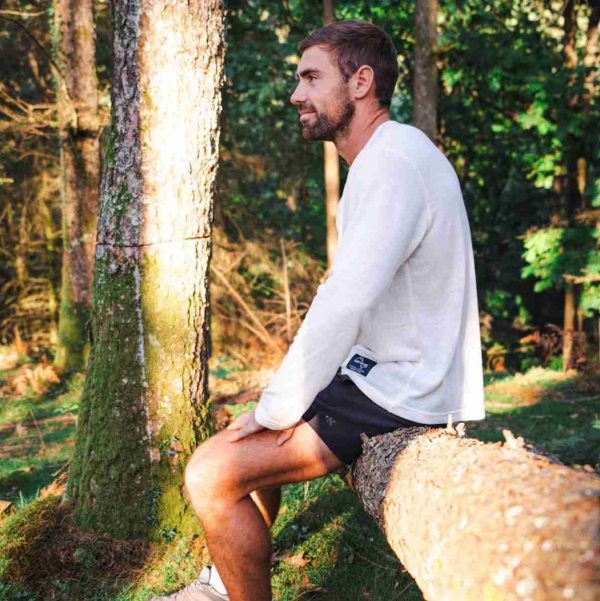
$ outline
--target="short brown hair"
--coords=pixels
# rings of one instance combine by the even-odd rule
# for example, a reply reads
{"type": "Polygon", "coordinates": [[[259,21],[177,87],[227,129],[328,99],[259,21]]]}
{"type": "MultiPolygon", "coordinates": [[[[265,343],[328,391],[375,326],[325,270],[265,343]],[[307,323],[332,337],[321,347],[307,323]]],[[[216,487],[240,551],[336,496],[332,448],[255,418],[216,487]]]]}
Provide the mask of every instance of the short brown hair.
{"type": "Polygon", "coordinates": [[[363,65],[368,65],[373,69],[375,82],[376,93],[380,106],[389,107],[399,73],[397,62],[397,51],[389,35],[383,30],[369,22],[354,20],[334,22],[313,32],[300,43],[299,48],[300,53],[313,46],[322,46],[332,53],[337,62],[344,81],[348,81],[353,74],[363,65]]]}

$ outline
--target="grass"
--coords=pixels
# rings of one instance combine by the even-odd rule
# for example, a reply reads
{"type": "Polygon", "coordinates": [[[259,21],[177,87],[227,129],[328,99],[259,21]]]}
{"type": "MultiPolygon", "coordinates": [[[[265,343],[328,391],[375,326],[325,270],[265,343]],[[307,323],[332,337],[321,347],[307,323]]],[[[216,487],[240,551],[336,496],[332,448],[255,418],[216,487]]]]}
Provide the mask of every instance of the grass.
{"type": "MultiPolygon", "coordinates": [[[[157,546],[116,541],[80,531],[73,525],[68,506],[61,509],[48,498],[33,501],[69,459],[73,448],[78,401],[84,380],[79,374],[40,395],[32,394],[0,398],[0,499],[12,500],[20,509],[0,526],[0,599],[8,601],[48,599],[86,601],[144,601],[153,593],[175,590],[192,579],[209,556],[201,539],[177,538],[170,543],[157,546]],[[8,569],[31,570],[28,558],[34,557],[38,576],[41,562],[47,573],[44,589],[26,590],[3,579],[8,569]],[[60,551],[50,552],[46,541],[58,536],[60,551]],[[11,564],[10,548],[25,564],[11,564]]],[[[338,475],[284,488],[281,512],[272,532],[274,549],[272,570],[274,598],[280,601],[314,600],[325,601],[419,601],[423,599],[414,581],[403,569],[374,523],[362,512],[355,495],[338,475]]],[[[600,383],[599,378],[535,369],[522,376],[489,376],[486,388],[487,420],[467,427],[469,435],[487,441],[503,440],[503,428],[571,464],[589,464],[600,469],[600,383]]],[[[242,405],[224,405],[233,418],[254,406],[249,403],[242,405]]],[[[230,376],[226,366],[219,364],[215,376],[225,380],[230,376]]],[[[10,381],[11,373],[0,373],[0,386],[10,381]]]]}
{"type": "Polygon", "coordinates": [[[472,425],[467,429],[470,435],[485,441],[504,441],[502,429],[508,429],[516,436],[520,436],[537,447],[555,455],[566,464],[589,464],[600,470],[600,379],[596,376],[557,372],[535,368],[527,373],[488,384],[486,388],[486,420],[472,425]]]}
{"type": "MultiPolygon", "coordinates": [[[[20,506],[37,496],[40,490],[51,482],[54,474],[70,459],[74,442],[79,397],[83,383],[83,377],[78,374],[58,385],[45,394],[37,397],[32,391],[21,397],[0,399],[0,499],[8,500],[20,506]]],[[[10,381],[11,373],[4,373],[0,379],[5,383],[10,381]]]]}
{"type": "Polygon", "coordinates": [[[286,488],[281,514],[273,530],[276,557],[282,558],[273,569],[273,587],[275,598],[284,601],[296,600],[303,592],[308,593],[303,597],[327,600],[358,599],[417,601],[423,599],[418,588],[410,576],[404,571],[379,530],[360,508],[355,495],[337,475],[286,488]]]}

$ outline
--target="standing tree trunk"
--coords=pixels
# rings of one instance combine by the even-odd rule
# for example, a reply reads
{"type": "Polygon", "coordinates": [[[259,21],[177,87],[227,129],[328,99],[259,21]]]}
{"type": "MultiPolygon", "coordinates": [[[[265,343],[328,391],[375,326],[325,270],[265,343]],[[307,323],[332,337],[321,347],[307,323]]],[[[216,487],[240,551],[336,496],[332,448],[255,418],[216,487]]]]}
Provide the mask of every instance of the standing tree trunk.
{"type": "MultiPolygon", "coordinates": [[[[583,113],[589,114],[592,102],[598,92],[598,41],[600,17],[600,0],[593,0],[588,21],[586,40],[583,62],[585,72],[582,96],[583,113]]],[[[581,201],[581,205],[584,210],[588,208],[586,204],[587,162],[585,156],[580,156],[577,160],[578,184],[578,190],[581,201]]],[[[578,342],[584,355],[586,354],[586,344],[584,326],[584,315],[583,308],[578,303],[577,310],[577,330],[578,342]]],[[[580,297],[582,290],[580,287],[580,297]]]]}
{"type": "Polygon", "coordinates": [[[566,371],[574,367],[574,337],[575,315],[575,290],[573,284],[565,283],[564,311],[563,326],[563,370],[566,371]]]}
{"type": "Polygon", "coordinates": [[[592,100],[597,93],[598,71],[598,45],[600,14],[600,0],[593,0],[592,5],[592,9],[589,17],[585,48],[584,63],[586,72],[584,82],[584,110],[588,111],[592,100]]]}
{"type": "MultiPolygon", "coordinates": [[[[577,211],[583,208],[583,196],[585,189],[586,167],[585,160],[580,160],[581,142],[572,134],[567,134],[564,151],[565,174],[557,176],[554,188],[559,192],[561,209],[568,228],[574,226],[577,211]]],[[[588,110],[585,88],[594,83],[586,78],[583,93],[580,93],[575,70],[578,64],[578,58],[576,48],[576,37],[577,21],[574,0],[567,0],[564,7],[563,65],[569,74],[566,92],[566,104],[573,114],[581,109],[588,110]]],[[[566,283],[564,291],[563,350],[563,370],[574,368],[574,355],[575,293],[573,285],[566,283]]],[[[593,10],[589,23],[585,62],[589,61],[588,53],[595,54],[594,38],[593,33],[598,24],[597,9],[593,10]]]]}
{"type": "Polygon", "coordinates": [[[99,190],[98,89],[95,67],[95,32],[91,0],[55,0],[54,45],[61,73],[57,75],[57,102],[58,106],[62,179],[63,241],[62,276],[56,363],[67,370],[76,370],[85,367],[87,348],[86,323],[89,319],[99,190]]]}
{"type": "Polygon", "coordinates": [[[414,72],[413,107],[413,119],[414,125],[424,131],[434,143],[437,135],[437,114],[438,76],[436,62],[437,30],[437,17],[438,9],[437,0],[417,0],[415,4],[415,13],[414,17],[415,29],[414,72]]]}
{"type": "MultiPolygon", "coordinates": [[[[336,226],[336,216],[340,195],[340,187],[339,158],[337,150],[333,142],[324,141],[324,171],[325,193],[326,219],[326,242],[327,258],[328,268],[332,265],[338,242],[338,236],[336,226]]],[[[324,0],[324,24],[329,25],[335,21],[334,8],[333,0],[324,0]]]]}
{"type": "Polygon", "coordinates": [[[423,428],[411,428],[369,439],[353,471],[354,484],[363,507],[378,523],[395,553],[415,580],[427,601],[545,601],[568,599],[579,601],[594,601],[600,598],[600,547],[597,542],[600,523],[600,479],[594,474],[557,464],[533,452],[523,441],[506,432],[507,443],[486,444],[475,439],[461,438],[450,432],[423,428]]]}
{"type": "Polygon", "coordinates": [[[208,287],[214,183],[218,163],[219,127],[224,51],[224,13],[221,0],[204,0],[190,4],[184,0],[116,0],[113,5],[114,61],[112,96],[112,125],[105,156],[94,279],[91,356],[83,397],[74,459],[67,492],[76,504],[76,520],[84,527],[93,527],[118,536],[158,535],[167,531],[187,533],[197,530],[197,523],[181,492],[184,466],[197,444],[208,435],[210,425],[207,401],[207,350],[209,319],[208,287]]]}

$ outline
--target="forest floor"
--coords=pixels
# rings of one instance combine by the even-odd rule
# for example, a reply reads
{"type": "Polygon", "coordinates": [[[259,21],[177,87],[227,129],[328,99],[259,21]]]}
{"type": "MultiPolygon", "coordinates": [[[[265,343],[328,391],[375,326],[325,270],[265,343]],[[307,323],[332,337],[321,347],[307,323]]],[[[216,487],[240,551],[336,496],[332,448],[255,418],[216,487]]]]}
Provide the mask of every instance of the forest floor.
{"type": "MultiPolygon", "coordinates": [[[[58,498],[44,489],[64,473],[73,450],[79,398],[83,383],[82,374],[59,380],[48,365],[18,364],[3,370],[0,356],[0,499],[12,502],[17,511],[0,521],[0,600],[145,601],[153,592],[173,591],[192,579],[208,556],[202,540],[177,538],[161,545],[142,545],[108,539],[79,531],[73,523],[68,507],[58,506],[58,498]],[[17,568],[5,550],[20,545],[31,557],[17,568]],[[61,537],[55,548],[49,543],[61,537]]],[[[422,601],[422,597],[414,581],[398,562],[376,525],[361,510],[355,495],[338,475],[285,487],[280,516],[273,528],[274,553],[272,566],[274,599],[281,601],[309,600],[330,601],[422,601]]],[[[568,464],[585,464],[600,472],[600,378],[574,372],[568,374],[536,368],[523,375],[493,374],[486,377],[486,420],[468,427],[468,435],[487,441],[504,441],[502,430],[507,429],[568,464]]],[[[212,406],[221,427],[234,416],[253,407],[261,385],[267,380],[270,372],[250,372],[222,359],[211,362],[212,406]]]]}

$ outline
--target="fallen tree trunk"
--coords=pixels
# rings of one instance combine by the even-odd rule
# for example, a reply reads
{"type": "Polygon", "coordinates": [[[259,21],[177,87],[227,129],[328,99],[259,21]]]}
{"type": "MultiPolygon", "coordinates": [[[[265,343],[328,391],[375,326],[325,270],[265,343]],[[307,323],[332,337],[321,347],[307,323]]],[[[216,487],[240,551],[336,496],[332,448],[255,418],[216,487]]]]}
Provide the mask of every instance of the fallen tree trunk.
{"type": "Polygon", "coordinates": [[[506,443],[486,443],[466,437],[452,429],[438,430],[419,427],[403,430],[365,440],[363,451],[352,472],[353,483],[363,507],[380,525],[392,549],[415,580],[427,601],[550,601],[559,600],[594,601],[600,598],[600,478],[584,469],[572,469],[540,454],[505,430],[506,443]]]}

